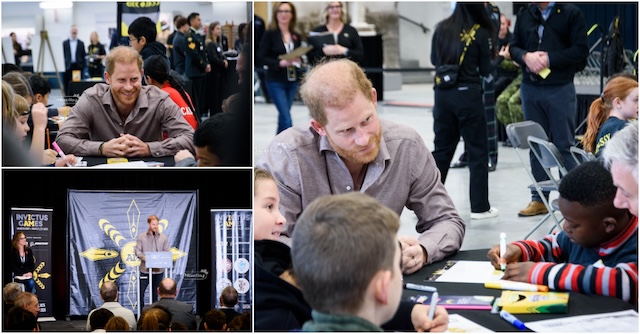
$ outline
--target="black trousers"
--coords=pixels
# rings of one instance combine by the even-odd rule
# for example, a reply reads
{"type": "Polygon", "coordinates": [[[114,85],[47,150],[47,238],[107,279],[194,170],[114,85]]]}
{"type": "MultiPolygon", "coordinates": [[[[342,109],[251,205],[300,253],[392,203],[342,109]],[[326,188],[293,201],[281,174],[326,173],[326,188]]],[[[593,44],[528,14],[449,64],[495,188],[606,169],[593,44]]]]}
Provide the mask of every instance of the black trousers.
{"type": "MultiPolygon", "coordinates": [[[[148,278],[149,274],[145,274],[141,272],[140,283],[140,310],[144,307],[146,302],[148,302],[148,298],[149,297],[145,298],[145,291],[150,283],[148,278]]],[[[152,281],[152,286],[149,292],[152,296],[152,301],[154,302],[158,300],[158,295],[157,290],[159,286],[160,282],[164,278],[164,273],[159,273],[157,274],[153,274],[152,278],[153,282],[152,281]]]]}
{"type": "Polygon", "coordinates": [[[471,208],[471,212],[477,213],[488,211],[490,207],[488,199],[488,167],[487,162],[488,148],[486,118],[481,89],[474,89],[464,86],[447,89],[435,89],[435,103],[433,113],[434,118],[435,148],[433,152],[434,159],[441,174],[441,180],[444,184],[448,173],[449,166],[458,144],[461,135],[466,146],[469,164],[470,178],[469,193],[471,208]]]}
{"type": "Polygon", "coordinates": [[[192,93],[193,91],[192,101],[196,110],[195,109],[195,114],[198,120],[199,125],[202,121],[202,117],[207,111],[206,109],[208,105],[206,87],[207,85],[206,80],[206,76],[202,76],[190,77],[192,84],[192,93]]]}

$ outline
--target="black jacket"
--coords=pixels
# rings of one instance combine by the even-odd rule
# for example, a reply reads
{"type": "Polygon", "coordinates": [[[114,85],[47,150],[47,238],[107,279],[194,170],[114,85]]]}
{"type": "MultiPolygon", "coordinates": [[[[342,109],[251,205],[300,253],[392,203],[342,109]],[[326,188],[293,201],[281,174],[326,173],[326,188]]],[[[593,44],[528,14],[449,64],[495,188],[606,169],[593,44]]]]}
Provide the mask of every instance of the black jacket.
{"type": "Polygon", "coordinates": [[[537,31],[539,25],[544,21],[536,4],[532,4],[518,12],[511,42],[510,51],[512,59],[519,63],[523,70],[523,83],[542,86],[547,85],[559,85],[572,82],[579,65],[588,57],[589,51],[586,30],[585,18],[581,10],[572,4],[555,2],[548,18],[544,24],[543,37],[539,39],[537,31]],[[544,80],[540,77],[529,72],[523,59],[524,54],[531,51],[548,51],[551,74],[544,80]]]}
{"type": "Polygon", "coordinates": [[[25,262],[23,263],[21,262],[19,254],[17,250],[12,247],[10,255],[11,269],[15,276],[21,276],[27,273],[35,271],[35,258],[32,249],[28,248],[25,251],[25,262]]]}
{"type": "MultiPolygon", "coordinates": [[[[265,31],[258,50],[257,58],[260,66],[265,69],[265,76],[267,80],[274,81],[288,81],[287,72],[286,67],[279,67],[279,61],[278,56],[282,55],[287,53],[286,49],[282,40],[282,36],[280,30],[270,30],[265,31]]],[[[294,32],[291,32],[291,36],[294,45],[294,49],[299,47],[301,44],[301,39],[300,35],[294,32]]]]}
{"type": "Polygon", "coordinates": [[[141,57],[145,60],[154,55],[159,55],[163,56],[167,59],[166,52],[166,47],[161,43],[156,41],[152,41],[144,46],[140,53],[141,57]]]}

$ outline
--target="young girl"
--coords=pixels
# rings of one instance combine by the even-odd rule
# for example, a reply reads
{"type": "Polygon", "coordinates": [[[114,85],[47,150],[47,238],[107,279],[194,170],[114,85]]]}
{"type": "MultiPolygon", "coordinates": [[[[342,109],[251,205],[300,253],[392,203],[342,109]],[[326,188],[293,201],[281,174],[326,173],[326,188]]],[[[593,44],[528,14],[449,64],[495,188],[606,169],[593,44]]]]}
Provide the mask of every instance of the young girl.
{"type": "Polygon", "coordinates": [[[273,240],[278,241],[280,233],[285,222],[285,217],[279,212],[279,197],[278,188],[274,178],[268,171],[256,167],[254,178],[254,240],[273,240]]]}
{"type": "Polygon", "coordinates": [[[638,83],[636,79],[623,75],[611,78],[608,82],[600,98],[597,98],[591,105],[589,110],[587,128],[582,143],[585,151],[594,153],[598,158],[605,146],[614,134],[625,126],[629,120],[637,118],[638,114],[638,83]]]}

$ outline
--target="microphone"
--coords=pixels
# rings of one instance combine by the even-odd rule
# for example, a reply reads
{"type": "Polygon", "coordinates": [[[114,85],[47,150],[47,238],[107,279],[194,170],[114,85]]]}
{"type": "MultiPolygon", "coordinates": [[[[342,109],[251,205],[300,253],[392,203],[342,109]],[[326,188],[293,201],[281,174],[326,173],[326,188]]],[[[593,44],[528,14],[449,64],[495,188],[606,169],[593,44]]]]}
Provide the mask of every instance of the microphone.
{"type": "Polygon", "coordinates": [[[155,235],[156,237],[156,233],[157,232],[153,231],[152,232],[154,238],[155,250],[156,251],[158,250],[157,245],[157,241],[155,235]]]}

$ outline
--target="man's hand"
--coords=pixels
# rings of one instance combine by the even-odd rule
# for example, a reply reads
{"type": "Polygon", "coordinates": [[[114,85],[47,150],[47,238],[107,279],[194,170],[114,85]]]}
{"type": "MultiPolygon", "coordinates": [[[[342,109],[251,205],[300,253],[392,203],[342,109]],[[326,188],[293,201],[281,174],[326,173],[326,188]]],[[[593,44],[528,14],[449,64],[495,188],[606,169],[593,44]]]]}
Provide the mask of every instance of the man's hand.
{"type": "Polygon", "coordinates": [[[508,60],[511,60],[510,51],[509,52],[510,48],[508,43],[507,45],[505,45],[500,49],[498,54],[508,60]]]}
{"type": "Polygon", "coordinates": [[[129,157],[147,157],[151,155],[150,149],[148,144],[144,142],[135,136],[128,134],[121,134],[121,137],[127,138],[126,145],[128,146],[126,156],[129,157]]]}
{"type": "Polygon", "coordinates": [[[195,158],[192,153],[185,149],[178,151],[174,157],[175,164],[187,158],[195,158]]]}
{"type": "Polygon", "coordinates": [[[543,51],[536,51],[534,52],[528,52],[522,57],[525,63],[531,72],[537,74],[544,69],[548,67],[548,56],[547,52],[543,51]]]}
{"type": "Polygon", "coordinates": [[[508,264],[504,273],[503,280],[508,280],[529,283],[528,276],[531,269],[536,262],[524,262],[514,263],[508,264]]]}
{"type": "MultiPolygon", "coordinates": [[[[506,264],[512,263],[516,263],[522,261],[522,250],[517,246],[512,244],[508,244],[506,248],[506,253],[502,256],[504,259],[506,264]]],[[[495,269],[500,269],[500,245],[496,245],[490,249],[487,255],[495,269]]]]}
{"type": "Polygon", "coordinates": [[[402,266],[404,274],[410,274],[415,272],[422,268],[422,266],[427,263],[426,252],[422,246],[418,242],[417,238],[408,236],[400,236],[399,241],[401,242],[402,252],[402,266]]]}
{"type": "Polygon", "coordinates": [[[444,332],[448,327],[448,313],[444,307],[440,306],[436,306],[436,309],[433,321],[430,321],[428,317],[428,313],[430,306],[420,304],[416,304],[413,308],[411,312],[411,320],[414,327],[417,332],[422,332],[426,331],[435,332],[444,332]]]}
{"type": "Polygon", "coordinates": [[[107,141],[102,144],[102,154],[106,157],[126,157],[128,148],[127,142],[128,142],[127,138],[121,136],[107,141]]]}

